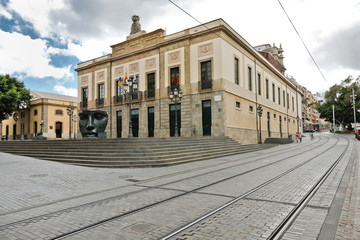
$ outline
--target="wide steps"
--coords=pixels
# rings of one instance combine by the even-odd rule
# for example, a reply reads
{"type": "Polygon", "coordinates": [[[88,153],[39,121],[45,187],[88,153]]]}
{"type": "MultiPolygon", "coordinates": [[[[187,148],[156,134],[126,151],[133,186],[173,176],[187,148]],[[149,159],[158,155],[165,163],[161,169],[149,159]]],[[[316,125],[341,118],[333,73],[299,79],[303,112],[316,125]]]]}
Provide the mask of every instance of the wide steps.
{"type": "Polygon", "coordinates": [[[274,146],[272,145],[259,145],[255,144],[247,145],[242,145],[230,138],[226,137],[204,137],[186,138],[181,137],[177,138],[148,138],[116,139],[75,140],[22,141],[12,141],[0,142],[0,151],[20,155],[46,160],[56,161],[75,165],[93,167],[105,167],[109,168],[114,167],[118,168],[133,167],[156,167],[167,166],[210,159],[260,150],[274,146]]]}

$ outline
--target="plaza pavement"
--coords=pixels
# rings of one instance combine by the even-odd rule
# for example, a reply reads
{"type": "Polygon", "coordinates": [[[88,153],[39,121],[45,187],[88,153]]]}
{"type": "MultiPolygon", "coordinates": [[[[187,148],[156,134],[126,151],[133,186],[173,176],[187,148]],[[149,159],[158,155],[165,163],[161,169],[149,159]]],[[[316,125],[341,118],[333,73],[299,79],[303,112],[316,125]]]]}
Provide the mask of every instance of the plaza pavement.
{"type": "MultiPolygon", "coordinates": [[[[26,214],[31,215],[36,211],[40,210],[44,212],[35,212],[38,215],[71,206],[75,206],[116,194],[115,192],[120,188],[131,187],[134,182],[140,181],[146,179],[154,179],[177,172],[181,171],[185,172],[194,167],[201,168],[215,161],[212,160],[164,168],[116,169],[90,168],[69,165],[8,154],[0,152],[0,227],[18,219],[23,218],[26,214]]],[[[358,182],[360,171],[359,162],[360,154],[357,150],[355,159],[351,166],[346,181],[344,173],[343,189],[345,198],[340,200],[344,203],[341,207],[341,214],[336,231],[336,239],[360,239],[360,185],[358,182]]],[[[29,235],[20,231],[15,233],[8,239],[24,239],[29,235]]],[[[39,232],[34,235],[38,239],[46,239],[46,236],[39,232]]],[[[303,142],[309,141],[309,137],[304,137],[303,142]]],[[[359,141],[356,141],[357,149],[360,149],[359,141]]],[[[300,143],[293,143],[291,146],[300,143]]],[[[256,153],[249,153],[250,156],[256,153]]]]}

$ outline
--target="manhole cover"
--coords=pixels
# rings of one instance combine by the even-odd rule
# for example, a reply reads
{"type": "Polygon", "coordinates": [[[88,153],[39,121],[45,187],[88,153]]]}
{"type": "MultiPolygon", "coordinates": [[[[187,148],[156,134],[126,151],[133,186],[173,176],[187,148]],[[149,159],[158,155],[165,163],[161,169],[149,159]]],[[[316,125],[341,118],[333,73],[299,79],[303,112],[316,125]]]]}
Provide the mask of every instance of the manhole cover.
{"type": "Polygon", "coordinates": [[[133,233],[146,233],[150,231],[151,231],[156,228],[156,226],[152,224],[148,223],[140,222],[141,223],[136,223],[130,226],[125,228],[125,230],[126,230],[133,233]]]}
{"type": "Polygon", "coordinates": [[[49,175],[47,174],[33,174],[35,175],[30,175],[31,179],[32,178],[45,177],[49,175]]]}

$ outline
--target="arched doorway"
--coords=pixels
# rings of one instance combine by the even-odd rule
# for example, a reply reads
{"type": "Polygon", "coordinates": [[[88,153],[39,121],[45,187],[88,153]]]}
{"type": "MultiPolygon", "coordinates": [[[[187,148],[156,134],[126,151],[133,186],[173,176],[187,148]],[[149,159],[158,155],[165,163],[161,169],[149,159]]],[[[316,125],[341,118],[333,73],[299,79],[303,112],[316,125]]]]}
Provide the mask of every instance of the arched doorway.
{"type": "Polygon", "coordinates": [[[62,136],[62,122],[56,122],[56,129],[55,127],[56,138],[61,138],[62,136]]]}

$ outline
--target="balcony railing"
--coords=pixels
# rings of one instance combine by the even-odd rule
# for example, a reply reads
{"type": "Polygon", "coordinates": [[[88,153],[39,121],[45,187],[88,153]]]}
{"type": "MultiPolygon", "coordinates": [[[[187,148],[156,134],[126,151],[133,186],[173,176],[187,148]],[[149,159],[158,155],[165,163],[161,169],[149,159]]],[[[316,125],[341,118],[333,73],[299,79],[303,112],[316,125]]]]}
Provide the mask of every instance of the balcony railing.
{"type": "Polygon", "coordinates": [[[198,83],[198,87],[199,91],[208,89],[212,89],[213,83],[213,81],[211,80],[207,80],[209,81],[199,81],[198,83]]]}
{"type": "Polygon", "coordinates": [[[113,102],[116,103],[122,103],[124,100],[124,96],[122,95],[118,95],[113,97],[113,102]]]}
{"type": "Polygon", "coordinates": [[[155,96],[155,90],[148,90],[144,92],[145,98],[154,98],[155,96]]]}
{"type": "Polygon", "coordinates": [[[80,108],[87,108],[88,104],[88,102],[86,101],[82,101],[84,102],[80,102],[80,108]]]}
{"type": "Polygon", "coordinates": [[[127,92],[125,96],[124,94],[124,101],[129,101],[131,99],[132,101],[141,100],[142,98],[142,92],[140,91],[133,91],[135,92],[128,93],[127,92]]]}
{"type": "Polygon", "coordinates": [[[96,99],[96,106],[99,106],[104,105],[104,98],[100,98],[96,99]]]}

